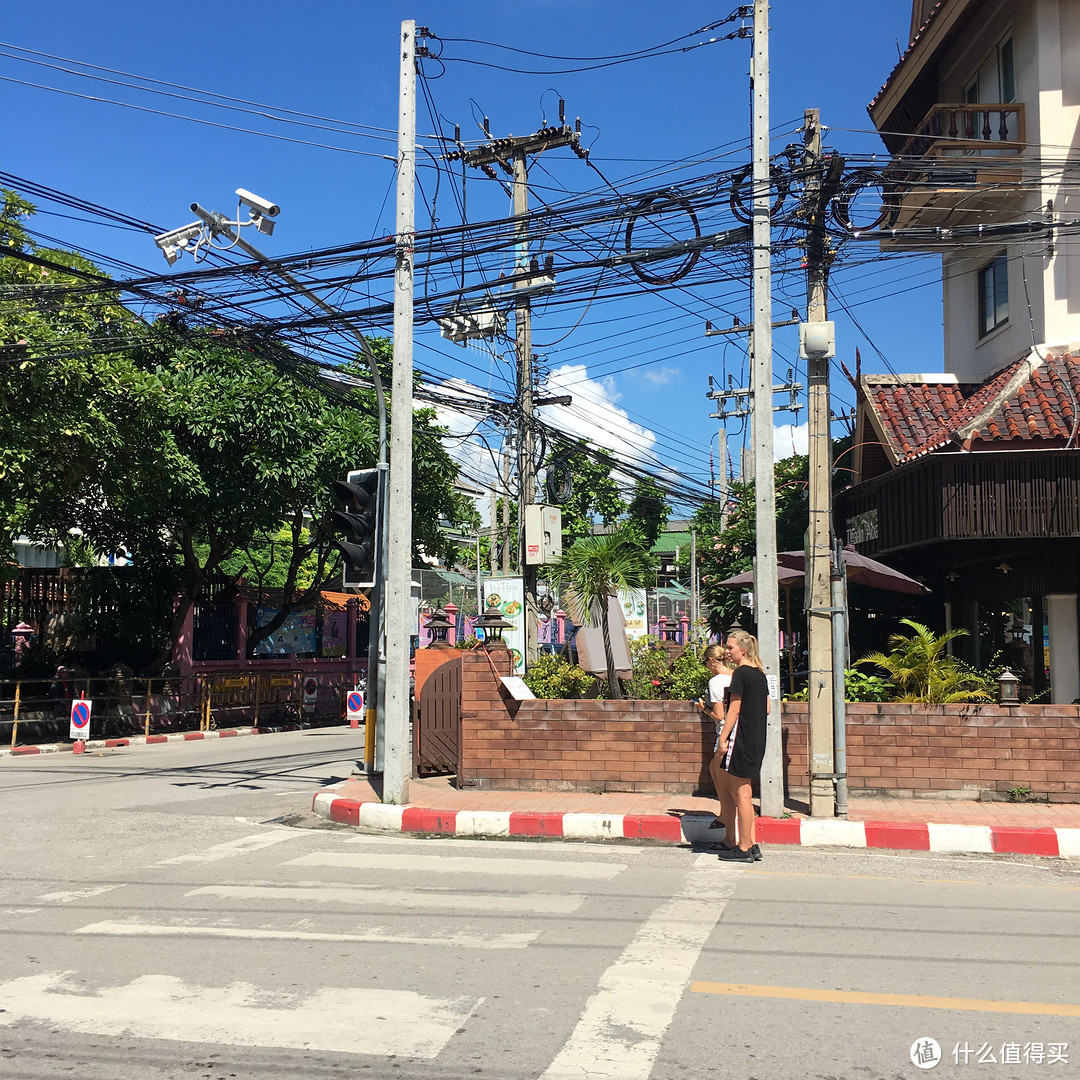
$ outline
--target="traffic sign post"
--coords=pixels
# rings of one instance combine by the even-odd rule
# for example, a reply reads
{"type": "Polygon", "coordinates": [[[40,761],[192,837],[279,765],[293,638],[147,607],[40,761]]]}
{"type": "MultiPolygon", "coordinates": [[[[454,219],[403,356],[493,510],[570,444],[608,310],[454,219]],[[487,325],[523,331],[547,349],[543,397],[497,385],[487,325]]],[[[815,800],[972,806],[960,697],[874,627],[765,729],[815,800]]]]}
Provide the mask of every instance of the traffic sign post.
{"type": "Polygon", "coordinates": [[[317,699],[318,687],[318,682],[315,677],[310,675],[304,678],[302,688],[302,704],[303,712],[307,714],[314,714],[317,699]]]}
{"type": "Polygon", "coordinates": [[[367,722],[364,710],[364,693],[358,689],[353,689],[347,694],[346,711],[350,727],[355,728],[359,727],[362,722],[367,722]]]}
{"type": "Polygon", "coordinates": [[[92,701],[82,698],[72,701],[70,715],[69,738],[76,740],[77,752],[81,751],[81,745],[88,738],[90,729],[90,720],[92,709],[92,701]]]}

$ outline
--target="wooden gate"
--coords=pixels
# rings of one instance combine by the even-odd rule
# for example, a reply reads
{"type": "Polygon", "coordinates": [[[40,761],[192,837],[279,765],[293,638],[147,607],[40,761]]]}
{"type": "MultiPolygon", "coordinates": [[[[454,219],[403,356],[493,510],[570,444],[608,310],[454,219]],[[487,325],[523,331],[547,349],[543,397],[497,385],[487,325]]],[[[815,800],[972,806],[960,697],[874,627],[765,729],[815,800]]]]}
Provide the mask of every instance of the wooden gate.
{"type": "Polygon", "coordinates": [[[462,681],[462,662],[459,656],[442,664],[429,674],[424,682],[417,700],[414,721],[414,768],[417,776],[456,774],[458,767],[462,681]]]}

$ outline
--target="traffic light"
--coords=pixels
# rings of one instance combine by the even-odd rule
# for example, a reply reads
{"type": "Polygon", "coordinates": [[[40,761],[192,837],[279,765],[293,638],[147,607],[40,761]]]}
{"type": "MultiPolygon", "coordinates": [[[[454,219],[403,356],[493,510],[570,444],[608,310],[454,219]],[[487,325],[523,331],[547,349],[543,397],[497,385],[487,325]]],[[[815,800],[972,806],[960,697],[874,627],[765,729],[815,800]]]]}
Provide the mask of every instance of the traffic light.
{"type": "Polygon", "coordinates": [[[344,540],[334,540],[333,545],[343,556],[343,586],[369,587],[375,583],[380,541],[380,470],[373,468],[348,472],[346,481],[336,481],[332,488],[335,498],[344,504],[345,511],[335,510],[332,514],[333,527],[344,534],[344,540]]]}

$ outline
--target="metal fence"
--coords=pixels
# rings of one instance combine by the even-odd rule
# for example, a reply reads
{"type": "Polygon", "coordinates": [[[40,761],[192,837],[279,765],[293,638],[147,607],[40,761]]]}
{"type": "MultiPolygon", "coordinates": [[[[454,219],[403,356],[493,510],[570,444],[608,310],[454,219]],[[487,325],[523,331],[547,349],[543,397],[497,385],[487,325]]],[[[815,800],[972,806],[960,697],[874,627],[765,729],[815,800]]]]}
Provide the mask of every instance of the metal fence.
{"type": "Polygon", "coordinates": [[[146,736],[244,726],[256,727],[305,722],[339,722],[344,715],[344,698],[356,679],[346,671],[328,672],[224,670],[209,674],[148,678],[123,676],[40,679],[0,678],[0,745],[12,746],[69,741],[73,701],[89,701],[90,717],[85,738],[104,739],[138,735],[146,736]]]}

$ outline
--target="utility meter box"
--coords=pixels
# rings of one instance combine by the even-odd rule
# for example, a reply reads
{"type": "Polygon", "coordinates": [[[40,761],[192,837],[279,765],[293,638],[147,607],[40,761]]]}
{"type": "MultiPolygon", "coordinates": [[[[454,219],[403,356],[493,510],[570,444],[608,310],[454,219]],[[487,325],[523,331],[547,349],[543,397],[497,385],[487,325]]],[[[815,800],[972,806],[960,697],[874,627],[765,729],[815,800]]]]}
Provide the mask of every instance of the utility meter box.
{"type": "Polygon", "coordinates": [[[799,324],[800,349],[799,354],[801,359],[827,359],[835,356],[835,324],[831,320],[822,322],[803,322],[799,324]]]}
{"type": "Polygon", "coordinates": [[[562,554],[562,528],[561,511],[559,507],[543,505],[526,505],[524,519],[525,539],[525,560],[527,565],[545,565],[556,561],[562,554]]]}

